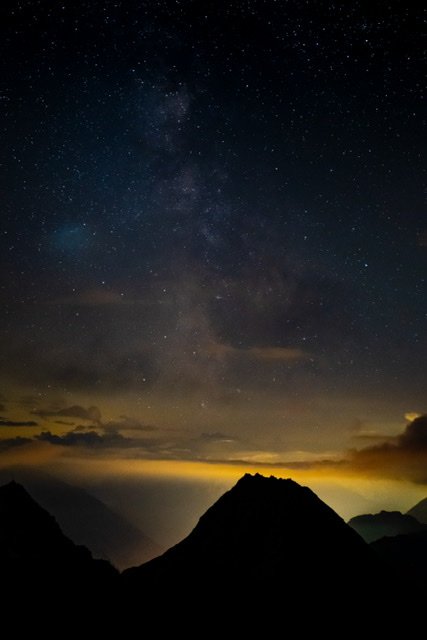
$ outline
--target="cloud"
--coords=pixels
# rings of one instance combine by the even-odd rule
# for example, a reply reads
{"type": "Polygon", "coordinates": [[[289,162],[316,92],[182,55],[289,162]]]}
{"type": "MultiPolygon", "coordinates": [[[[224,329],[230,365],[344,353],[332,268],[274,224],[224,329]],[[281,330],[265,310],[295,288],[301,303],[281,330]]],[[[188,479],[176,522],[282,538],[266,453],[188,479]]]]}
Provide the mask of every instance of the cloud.
{"type": "Polygon", "coordinates": [[[351,436],[355,440],[363,440],[382,441],[380,442],[388,441],[392,441],[394,438],[379,431],[365,429],[367,430],[361,430],[351,436]]]}
{"type": "Polygon", "coordinates": [[[1,418],[0,419],[0,427],[33,427],[38,426],[38,423],[34,421],[17,421],[1,418]]]}
{"type": "Polygon", "coordinates": [[[236,347],[228,344],[217,342],[212,342],[206,348],[207,352],[211,355],[217,358],[224,358],[228,356],[232,356],[257,360],[267,362],[293,362],[307,359],[311,355],[301,349],[296,347],[263,346],[241,347],[236,347]]]}
{"type": "Polygon", "coordinates": [[[53,445],[58,445],[68,447],[83,447],[99,449],[102,448],[125,448],[137,446],[137,441],[126,437],[116,432],[101,434],[94,430],[88,431],[78,431],[74,430],[61,435],[56,435],[49,431],[43,432],[35,436],[36,440],[49,443],[53,445]]]}
{"type": "Polygon", "coordinates": [[[225,443],[232,443],[237,442],[240,440],[233,436],[220,432],[205,432],[200,435],[200,440],[208,442],[225,443]]]}
{"type": "Polygon", "coordinates": [[[421,483],[427,483],[427,415],[419,415],[407,425],[403,433],[380,444],[371,446],[355,451],[350,452],[348,463],[352,469],[374,475],[379,475],[396,478],[402,478],[421,483]]]}
{"type": "Polygon", "coordinates": [[[415,412],[407,412],[405,415],[405,419],[409,422],[411,422],[415,420],[417,418],[422,416],[422,414],[415,412]]]}
{"type": "Polygon", "coordinates": [[[403,450],[418,450],[416,451],[424,450],[427,454],[427,415],[421,415],[416,417],[413,421],[408,424],[404,433],[398,437],[398,447],[403,450]]]}
{"type": "Polygon", "coordinates": [[[115,455],[129,456],[125,451],[134,450],[132,454],[140,458],[186,460],[213,460],[221,457],[224,461],[255,451],[256,447],[252,443],[243,442],[237,437],[221,432],[204,432],[198,435],[190,435],[185,432],[177,432],[169,430],[163,431],[124,416],[121,420],[97,427],[80,425],[62,434],[56,434],[49,430],[43,431],[35,436],[27,442],[41,442],[56,446],[60,446],[68,448],[83,448],[89,450],[114,450],[115,455]],[[132,431],[141,435],[133,436],[132,431]]]}
{"type": "Polygon", "coordinates": [[[253,347],[247,350],[248,354],[260,360],[269,361],[273,361],[290,362],[305,359],[309,357],[309,355],[301,349],[289,347],[253,347]]]}
{"type": "MultiPolygon", "coordinates": [[[[43,388],[54,380],[58,388],[65,387],[72,390],[96,391],[96,395],[155,388],[171,397],[171,393],[207,391],[219,394],[239,379],[239,386],[252,385],[261,388],[257,371],[272,366],[307,364],[316,357],[317,331],[309,322],[314,302],[304,288],[299,295],[288,277],[269,260],[262,270],[263,276],[254,280],[252,269],[223,277],[206,271],[205,265],[195,269],[179,262],[175,273],[156,278],[142,290],[128,286],[121,289],[90,288],[67,296],[49,307],[49,322],[45,321],[46,307],[33,309],[41,326],[36,343],[24,339],[25,332],[16,332],[13,338],[0,344],[0,371],[6,372],[9,380],[14,379],[28,387],[43,388]],[[76,332],[65,332],[67,322],[77,323],[83,329],[76,332]],[[299,312],[299,305],[309,297],[310,314],[305,307],[299,312]]],[[[182,188],[185,193],[194,191],[187,174],[182,188]]],[[[286,385],[286,371],[282,371],[281,384],[286,385]]],[[[42,403],[35,407],[43,409],[42,403]]],[[[328,314],[328,329],[331,321],[328,314]]]]}
{"type": "Polygon", "coordinates": [[[118,431],[122,430],[139,431],[151,432],[157,430],[157,427],[144,423],[139,420],[125,415],[121,415],[118,420],[113,420],[109,422],[103,424],[102,426],[105,431],[118,431]]]}
{"type": "Polygon", "coordinates": [[[6,399],[4,395],[0,393],[0,411],[4,412],[5,410],[6,412],[6,405],[4,403],[6,399]]]}
{"type": "Polygon", "coordinates": [[[8,451],[8,450],[26,445],[32,443],[34,439],[23,437],[18,436],[18,437],[7,439],[0,439],[0,452],[8,451]]]}
{"type": "Polygon", "coordinates": [[[54,410],[36,409],[30,412],[33,414],[43,418],[58,417],[64,417],[77,418],[99,424],[101,421],[101,413],[98,407],[92,406],[87,409],[79,405],[72,405],[72,406],[54,410]]]}
{"type": "MultiPolygon", "coordinates": [[[[102,310],[102,319],[93,318],[93,332],[79,337],[79,342],[72,336],[61,335],[58,328],[51,330],[51,338],[50,342],[42,336],[37,344],[24,343],[19,335],[9,342],[3,341],[0,345],[0,373],[7,374],[8,378],[24,385],[33,384],[39,387],[50,384],[54,379],[58,386],[76,390],[93,390],[110,395],[119,393],[124,390],[146,388],[154,383],[160,370],[157,361],[158,354],[155,347],[150,344],[141,343],[141,336],[134,335],[134,327],[129,327],[127,318],[113,318],[115,310],[123,309],[119,306],[110,305],[109,311],[102,310]],[[123,341],[123,334],[128,337],[123,341]]],[[[87,313],[94,314],[100,310],[91,307],[87,313]]],[[[138,324],[145,326],[145,320],[141,320],[138,324]]],[[[32,410],[41,405],[33,404],[32,410]]],[[[48,408],[42,412],[47,414],[48,408]]],[[[142,310],[142,304],[137,308],[142,310]]],[[[134,308],[132,313],[137,313],[134,308]]],[[[50,331],[46,326],[45,331],[50,331]]]]}
{"type": "Polygon", "coordinates": [[[19,398],[17,404],[20,406],[26,409],[31,408],[31,409],[35,409],[40,403],[40,398],[36,396],[30,395],[24,395],[19,398]]]}

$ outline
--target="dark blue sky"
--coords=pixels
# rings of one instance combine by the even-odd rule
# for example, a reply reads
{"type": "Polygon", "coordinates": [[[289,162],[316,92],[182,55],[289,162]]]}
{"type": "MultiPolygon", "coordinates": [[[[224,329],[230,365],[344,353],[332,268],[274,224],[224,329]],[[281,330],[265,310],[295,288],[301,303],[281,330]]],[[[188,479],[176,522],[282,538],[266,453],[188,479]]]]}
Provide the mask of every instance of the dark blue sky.
{"type": "Polygon", "coordinates": [[[1,167],[2,190],[0,364],[5,403],[12,413],[29,409],[18,399],[33,395],[32,409],[71,404],[104,404],[111,419],[121,410],[150,424],[229,433],[270,448],[302,447],[310,449],[342,445],[354,424],[394,431],[405,411],[425,411],[427,221],[425,214],[424,67],[421,13],[402,2],[377,3],[283,2],[249,0],[245,2],[7,2],[2,6],[1,167]]]}

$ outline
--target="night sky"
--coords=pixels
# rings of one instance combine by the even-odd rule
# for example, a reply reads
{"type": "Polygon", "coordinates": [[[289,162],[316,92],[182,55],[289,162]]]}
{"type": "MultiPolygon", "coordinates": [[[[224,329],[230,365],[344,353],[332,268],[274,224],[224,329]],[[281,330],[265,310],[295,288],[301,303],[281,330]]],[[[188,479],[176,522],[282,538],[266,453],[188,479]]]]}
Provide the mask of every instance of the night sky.
{"type": "MultiPolygon", "coordinates": [[[[211,476],[228,465],[294,463],[306,468],[320,460],[344,459],[353,468],[357,449],[402,448],[405,426],[426,411],[427,223],[424,206],[425,166],[423,21],[421,11],[404,2],[197,1],[100,2],[14,0],[1,4],[1,285],[0,350],[2,465],[19,460],[76,465],[89,459],[104,476],[150,465],[151,472],[173,477],[191,461],[208,462],[211,476]]],[[[421,436],[423,463],[427,463],[427,423],[419,417],[421,436]]],[[[404,477],[414,481],[405,455],[404,477]]]]}

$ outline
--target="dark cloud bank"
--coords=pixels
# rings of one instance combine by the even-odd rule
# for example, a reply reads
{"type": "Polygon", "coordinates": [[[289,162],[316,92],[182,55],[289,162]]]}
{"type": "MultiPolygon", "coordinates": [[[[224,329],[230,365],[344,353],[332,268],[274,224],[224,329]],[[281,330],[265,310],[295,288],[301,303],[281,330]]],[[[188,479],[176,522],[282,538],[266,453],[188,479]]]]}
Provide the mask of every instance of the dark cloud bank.
{"type": "Polygon", "coordinates": [[[367,474],[382,475],[398,479],[407,479],[419,483],[427,483],[427,415],[421,415],[408,424],[404,432],[395,438],[384,443],[362,449],[351,453],[349,464],[355,469],[367,474]]]}

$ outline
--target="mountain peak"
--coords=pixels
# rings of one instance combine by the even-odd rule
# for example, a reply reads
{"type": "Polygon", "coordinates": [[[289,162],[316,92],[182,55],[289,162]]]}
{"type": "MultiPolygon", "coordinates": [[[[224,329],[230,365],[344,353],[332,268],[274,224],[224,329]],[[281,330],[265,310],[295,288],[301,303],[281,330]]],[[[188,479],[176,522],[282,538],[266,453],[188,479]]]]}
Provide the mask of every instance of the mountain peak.
{"type": "Polygon", "coordinates": [[[178,589],[182,578],[193,583],[229,584],[245,593],[250,584],[261,583],[268,589],[283,582],[285,575],[287,588],[315,589],[317,576],[328,576],[335,589],[351,573],[359,577],[375,565],[371,549],[339,516],[310,490],[289,479],[246,474],[206,512],[188,537],[161,556],[139,567],[124,572],[124,579],[131,583],[142,581],[156,589],[163,589],[166,583],[172,589],[178,589]]]}
{"type": "Polygon", "coordinates": [[[26,494],[29,498],[30,497],[23,485],[19,483],[13,479],[4,485],[0,487],[0,492],[4,495],[22,495],[26,494]]]}
{"type": "Polygon", "coordinates": [[[61,530],[55,519],[33,499],[24,486],[13,480],[0,487],[0,513],[1,517],[0,536],[3,550],[7,549],[12,557],[38,558],[47,553],[54,554],[74,546],[72,542],[62,534],[61,530]]]}
{"type": "Polygon", "coordinates": [[[247,485],[251,484],[252,486],[256,483],[260,485],[262,484],[265,486],[269,485],[270,486],[279,484],[283,486],[286,484],[289,486],[293,486],[296,488],[304,488],[290,478],[279,478],[273,475],[265,476],[259,473],[252,474],[246,473],[240,478],[234,488],[243,485],[247,485]]]}
{"type": "Polygon", "coordinates": [[[48,524],[51,529],[56,527],[60,534],[61,532],[54,518],[35,501],[24,487],[23,485],[12,479],[10,482],[0,487],[0,513],[2,517],[2,529],[0,534],[6,535],[7,528],[19,523],[29,522],[33,519],[44,525],[48,524]]]}

